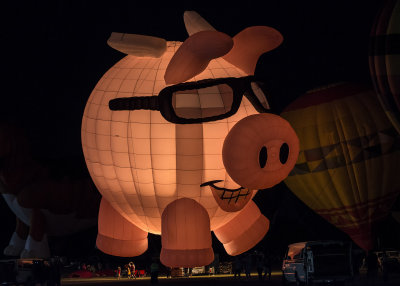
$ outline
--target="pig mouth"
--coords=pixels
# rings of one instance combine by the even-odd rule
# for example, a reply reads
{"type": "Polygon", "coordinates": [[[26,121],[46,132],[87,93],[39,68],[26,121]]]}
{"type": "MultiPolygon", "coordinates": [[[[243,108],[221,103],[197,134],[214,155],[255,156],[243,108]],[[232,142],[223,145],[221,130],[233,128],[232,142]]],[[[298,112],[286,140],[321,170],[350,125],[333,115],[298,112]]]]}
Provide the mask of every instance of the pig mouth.
{"type": "Polygon", "coordinates": [[[216,180],[212,181],[206,182],[200,185],[200,187],[204,187],[208,186],[212,192],[215,199],[218,204],[224,211],[231,212],[235,212],[241,210],[247,203],[251,199],[253,191],[245,188],[241,187],[234,189],[228,189],[223,187],[219,187],[214,184],[218,183],[223,181],[221,180],[216,180]]]}

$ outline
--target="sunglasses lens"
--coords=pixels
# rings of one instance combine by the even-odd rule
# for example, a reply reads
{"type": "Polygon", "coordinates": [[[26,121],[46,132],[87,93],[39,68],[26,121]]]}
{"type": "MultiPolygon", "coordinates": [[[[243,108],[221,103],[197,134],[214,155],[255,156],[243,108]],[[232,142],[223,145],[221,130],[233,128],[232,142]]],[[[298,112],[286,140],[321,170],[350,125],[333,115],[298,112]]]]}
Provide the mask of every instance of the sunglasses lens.
{"type": "Polygon", "coordinates": [[[251,82],[251,87],[253,92],[257,98],[258,100],[265,109],[270,109],[270,107],[267,98],[267,94],[263,91],[262,87],[263,83],[251,82]]]}
{"type": "Polygon", "coordinates": [[[177,91],[173,93],[172,100],[172,105],[177,116],[183,119],[205,119],[210,117],[223,115],[227,113],[232,109],[234,93],[231,87],[226,84],[222,84],[209,87],[190,90],[177,91]]]}

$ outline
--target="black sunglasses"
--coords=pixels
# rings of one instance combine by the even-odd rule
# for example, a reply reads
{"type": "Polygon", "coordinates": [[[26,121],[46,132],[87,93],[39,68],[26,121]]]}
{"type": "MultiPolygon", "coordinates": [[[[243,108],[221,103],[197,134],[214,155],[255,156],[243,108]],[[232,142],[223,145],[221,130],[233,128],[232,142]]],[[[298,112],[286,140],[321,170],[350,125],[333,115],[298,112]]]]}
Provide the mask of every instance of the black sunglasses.
{"type": "Polygon", "coordinates": [[[160,91],[158,95],[153,96],[118,98],[109,101],[109,109],[114,111],[123,110],[137,110],[141,109],[152,110],[159,110],[164,118],[169,122],[181,124],[192,124],[220,120],[231,116],[236,113],[242,100],[243,94],[247,98],[257,111],[261,113],[268,112],[270,108],[268,102],[266,94],[261,88],[262,83],[256,80],[255,76],[245,76],[247,77],[235,78],[231,77],[227,78],[207,79],[195,82],[188,82],[166,87],[160,91]]]}

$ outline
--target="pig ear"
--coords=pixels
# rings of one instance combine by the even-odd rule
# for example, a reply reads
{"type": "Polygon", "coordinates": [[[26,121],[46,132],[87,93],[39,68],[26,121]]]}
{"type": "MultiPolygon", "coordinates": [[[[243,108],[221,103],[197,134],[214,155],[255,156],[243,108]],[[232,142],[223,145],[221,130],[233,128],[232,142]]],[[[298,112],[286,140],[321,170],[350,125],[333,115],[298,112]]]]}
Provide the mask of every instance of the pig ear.
{"type": "Polygon", "coordinates": [[[221,57],[230,51],[233,45],[233,42],[231,37],[221,32],[215,31],[200,31],[190,36],[178,49],[168,64],[164,77],[166,84],[175,84],[183,82],[204,71],[210,61],[215,58],[221,57]]]}
{"type": "Polygon", "coordinates": [[[113,48],[126,54],[132,55],[140,57],[152,57],[157,58],[163,55],[167,48],[166,40],[156,37],[141,35],[133,34],[119,33],[113,32],[107,42],[109,46],[113,48]]]}
{"type": "Polygon", "coordinates": [[[227,61],[239,68],[249,75],[254,74],[257,62],[260,56],[264,53],[272,50],[278,47],[283,41],[283,37],[280,32],[273,28],[265,26],[253,26],[245,29],[238,33],[233,39],[234,45],[230,52],[222,57],[227,61]]]}

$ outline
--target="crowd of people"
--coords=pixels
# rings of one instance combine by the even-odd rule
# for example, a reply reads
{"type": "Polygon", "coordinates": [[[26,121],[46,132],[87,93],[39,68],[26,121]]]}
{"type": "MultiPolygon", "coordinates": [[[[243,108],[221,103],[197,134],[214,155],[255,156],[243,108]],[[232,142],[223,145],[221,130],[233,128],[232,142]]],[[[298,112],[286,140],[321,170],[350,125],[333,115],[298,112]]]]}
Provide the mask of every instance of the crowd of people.
{"type": "MultiPolygon", "coordinates": [[[[141,276],[150,276],[151,284],[157,284],[159,275],[164,275],[168,278],[177,276],[175,269],[163,266],[160,262],[158,258],[153,257],[151,264],[147,262],[147,266],[139,271],[134,262],[124,263],[119,266],[115,264],[111,265],[107,263],[103,264],[99,261],[92,261],[92,263],[81,263],[75,264],[80,271],[96,273],[103,271],[109,270],[109,275],[114,276],[119,280],[123,277],[130,279],[135,279],[141,276]]],[[[249,280],[256,269],[259,281],[271,279],[271,272],[272,264],[277,267],[277,261],[275,256],[268,255],[259,250],[253,252],[249,252],[233,257],[231,262],[228,262],[229,268],[235,279],[241,279],[241,276],[249,280]]],[[[393,257],[389,257],[386,252],[379,252],[379,258],[376,252],[371,251],[366,254],[363,252],[353,256],[353,271],[355,279],[360,276],[359,269],[365,269],[367,280],[369,285],[373,285],[378,282],[378,276],[387,283],[392,274],[400,269],[399,263],[395,272],[393,269],[393,257]]],[[[39,284],[46,282],[47,285],[60,285],[62,263],[60,263],[60,259],[51,259],[47,261],[41,260],[33,261],[33,279],[39,284]]],[[[221,273],[228,273],[222,265],[227,265],[226,261],[221,263],[217,260],[212,263],[208,267],[204,267],[202,274],[218,274],[222,268],[221,273]]],[[[191,276],[192,270],[190,267],[182,270],[182,276],[191,276]]]]}
{"type": "MultiPolygon", "coordinates": [[[[135,264],[132,261],[127,264],[124,265],[124,268],[127,274],[127,278],[129,279],[133,279],[138,277],[138,275],[135,264]]],[[[122,272],[122,268],[119,266],[118,266],[116,271],[116,275],[118,280],[121,278],[122,272]]]]}
{"type": "MultiPolygon", "coordinates": [[[[135,265],[132,261],[127,264],[126,263],[123,267],[119,266],[118,266],[115,272],[116,272],[116,276],[118,280],[120,280],[123,274],[123,268],[125,271],[126,275],[128,279],[135,279],[138,277],[140,277],[141,273],[137,270],[135,265]]],[[[150,264],[150,269],[151,283],[154,284],[158,283],[158,277],[160,268],[158,263],[154,258],[153,261],[151,265],[150,264]]]]}
{"type": "MultiPolygon", "coordinates": [[[[232,263],[232,268],[231,268],[234,278],[240,278],[243,272],[246,278],[250,278],[253,271],[257,270],[259,280],[271,279],[271,262],[269,256],[264,254],[262,251],[255,251],[242,254],[234,257],[232,263]]],[[[160,273],[165,275],[168,279],[174,276],[192,276],[192,268],[183,268],[181,274],[180,274],[169,267],[165,267],[161,265],[158,259],[153,259],[151,265],[146,269],[152,284],[157,284],[160,273]]],[[[129,279],[133,279],[137,277],[137,270],[134,263],[131,262],[123,266],[118,266],[115,271],[118,281],[123,276],[129,279]]],[[[203,274],[220,274],[219,263],[214,262],[205,268],[205,272],[203,274]]]]}
{"type": "Polygon", "coordinates": [[[232,264],[232,273],[234,274],[234,278],[240,278],[243,270],[246,278],[250,278],[252,270],[255,266],[257,270],[259,281],[264,280],[268,277],[269,281],[271,278],[271,262],[269,256],[260,251],[254,253],[254,254],[250,253],[246,253],[241,255],[235,256],[234,260],[232,264]]]}

